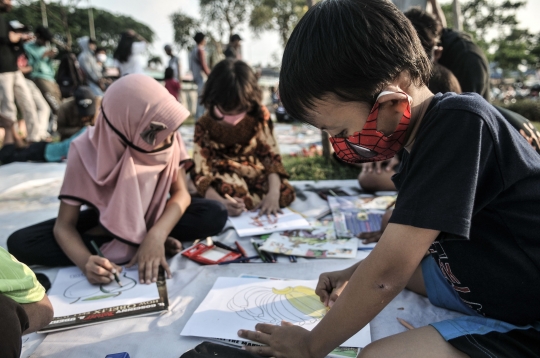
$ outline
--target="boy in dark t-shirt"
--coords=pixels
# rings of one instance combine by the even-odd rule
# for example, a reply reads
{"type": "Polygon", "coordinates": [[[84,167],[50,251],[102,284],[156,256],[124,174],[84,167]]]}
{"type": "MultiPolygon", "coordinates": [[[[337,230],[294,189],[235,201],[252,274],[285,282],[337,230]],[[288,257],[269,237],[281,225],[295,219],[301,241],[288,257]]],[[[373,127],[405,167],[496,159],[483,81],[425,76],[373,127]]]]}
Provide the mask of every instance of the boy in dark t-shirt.
{"type": "Polygon", "coordinates": [[[289,357],[323,357],[367,324],[405,287],[426,296],[434,305],[462,312],[464,316],[411,330],[373,342],[362,350],[361,357],[539,357],[540,347],[540,190],[540,158],[529,143],[488,103],[478,94],[432,94],[426,86],[430,76],[431,64],[411,24],[392,3],[384,1],[360,0],[325,0],[314,5],[301,20],[293,32],[285,49],[280,76],[280,96],[286,109],[293,116],[329,132],[337,157],[351,163],[387,160],[404,147],[403,170],[393,178],[400,192],[392,218],[376,247],[366,259],[346,270],[321,274],[316,292],[331,309],[311,332],[297,326],[257,324],[254,331],[240,330],[239,336],[263,343],[266,347],[245,347],[249,351],[266,356],[289,357]]]}

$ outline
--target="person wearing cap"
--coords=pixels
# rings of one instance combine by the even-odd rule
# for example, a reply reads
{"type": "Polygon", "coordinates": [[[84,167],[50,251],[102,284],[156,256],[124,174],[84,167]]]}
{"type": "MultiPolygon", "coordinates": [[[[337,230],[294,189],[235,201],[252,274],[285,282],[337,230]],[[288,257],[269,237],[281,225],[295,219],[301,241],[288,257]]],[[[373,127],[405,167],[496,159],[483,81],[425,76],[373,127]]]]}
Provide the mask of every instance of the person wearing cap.
{"type": "Polygon", "coordinates": [[[227,59],[240,60],[242,59],[241,50],[241,43],[242,39],[238,34],[234,34],[230,36],[230,40],[224,52],[224,54],[227,59]]]}
{"type": "Polygon", "coordinates": [[[171,45],[167,44],[164,48],[164,50],[169,58],[170,56],[169,62],[167,68],[172,68],[173,72],[173,78],[177,80],[181,83],[180,67],[180,63],[179,58],[175,55],[173,54],[171,45]]]}
{"type": "Polygon", "coordinates": [[[92,123],[96,113],[96,104],[100,103],[102,97],[95,96],[91,89],[86,86],[81,86],[75,90],[73,97],[65,101],[61,106],[58,112],[58,117],[57,122],[58,126],[57,130],[61,137],[61,141],[70,137],[84,127],[92,123]]]}
{"type": "Polygon", "coordinates": [[[50,48],[50,42],[52,39],[52,35],[48,28],[40,25],[35,29],[36,41],[24,44],[24,49],[28,58],[28,62],[32,69],[30,76],[40,90],[47,101],[53,112],[56,115],[62,103],[62,97],[60,89],[55,80],[55,71],[52,64],[52,59],[56,56],[58,52],[56,48],[50,48]]]}
{"type": "Polygon", "coordinates": [[[203,76],[203,72],[207,77],[210,73],[210,70],[206,62],[206,52],[205,54],[206,37],[204,33],[199,32],[193,37],[197,45],[191,52],[189,58],[190,69],[193,76],[193,80],[197,85],[198,96],[196,113],[195,114],[195,119],[199,118],[203,115],[204,111],[204,106],[200,102],[200,97],[202,93],[204,86],[205,81],[203,76]]]}
{"type": "MultiPolygon", "coordinates": [[[[15,104],[15,98],[17,95],[17,102],[23,114],[23,116],[28,123],[35,123],[39,120],[32,99],[32,95],[26,83],[24,76],[19,70],[17,63],[17,59],[24,42],[30,39],[30,35],[27,32],[27,28],[17,20],[9,22],[3,14],[12,10],[11,0],[0,0],[0,112],[13,123],[17,121],[17,108],[15,104]]],[[[35,140],[37,136],[32,133],[32,138],[29,139],[35,140]]]]}

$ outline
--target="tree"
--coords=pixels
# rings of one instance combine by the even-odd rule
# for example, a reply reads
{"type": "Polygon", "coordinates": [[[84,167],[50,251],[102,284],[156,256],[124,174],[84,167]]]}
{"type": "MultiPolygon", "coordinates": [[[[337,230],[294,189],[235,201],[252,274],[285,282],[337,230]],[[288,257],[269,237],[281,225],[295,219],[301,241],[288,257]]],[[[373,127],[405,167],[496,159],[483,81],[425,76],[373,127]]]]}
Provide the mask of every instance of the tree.
{"type": "Polygon", "coordinates": [[[249,0],[200,0],[200,6],[202,22],[208,24],[210,28],[213,27],[216,32],[212,32],[218,41],[222,41],[225,33],[224,25],[227,25],[228,35],[232,35],[237,28],[248,19],[248,14],[250,9],[251,1],[249,0]]]}
{"type": "Polygon", "coordinates": [[[189,49],[189,45],[193,43],[193,38],[200,27],[199,22],[189,16],[182,13],[179,11],[174,13],[169,17],[172,23],[174,34],[174,42],[181,48],[189,49]]]}
{"type": "MultiPolygon", "coordinates": [[[[533,66],[538,60],[538,56],[534,54],[538,43],[538,37],[536,37],[527,30],[519,29],[516,15],[517,11],[525,5],[526,1],[522,0],[470,0],[462,4],[463,24],[464,31],[470,34],[476,42],[484,51],[489,61],[494,61],[504,70],[516,70],[519,65],[533,66]]],[[[449,25],[453,23],[452,18],[452,4],[447,4],[442,6],[449,25]]]]}
{"type": "Polygon", "coordinates": [[[304,15],[308,8],[304,0],[255,0],[253,11],[252,10],[249,25],[255,33],[259,33],[263,31],[272,30],[277,30],[284,48],[290,35],[300,18],[304,15]]]}
{"type": "MultiPolygon", "coordinates": [[[[52,2],[47,5],[48,25],[57,43],[61,43],[65,44],[66,49],[71,50],[72,46],[72,39],[76,39],[83,36],[89,36],[89,28],[88,9],[76,7],[80,0],[65,0],[61,2],[52,2]]],[[[94,9],[94,21],[96,33],[96,39],[99,45],[109,50],[116,48],[121,32],[127,29],[133,29],[151,43],[154,38],[154,33],[150,27],[135,20],[129,16],[115,15],[104,10],[94,9]]],[[[41,14],[41,6],[39,1],[23,1],[19,0],[11,13],[6,14],[9,20],[16,19],[33,29],[42,23],[41,14]]]]}

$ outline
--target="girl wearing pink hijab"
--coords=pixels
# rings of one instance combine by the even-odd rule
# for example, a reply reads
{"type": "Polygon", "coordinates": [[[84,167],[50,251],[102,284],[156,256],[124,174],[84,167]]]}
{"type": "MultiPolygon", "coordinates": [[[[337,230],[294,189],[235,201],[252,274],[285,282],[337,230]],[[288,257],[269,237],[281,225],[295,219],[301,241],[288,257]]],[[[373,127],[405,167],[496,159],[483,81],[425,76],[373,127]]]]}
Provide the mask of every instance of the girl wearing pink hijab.
{"type": "Polygon", "coordinates": [[[223,205],[215,201],[190,197],[185,180],[189,158],[181,137],[177,130],[190,113],[180,104],[156,80],[143,75],[133,74],[122,78],[110,86],[103,99],[101,111],[95,125],[72,142],[63,185],[59,197],[61,201],[58,218],[17,231],[8,238],[8,250],[23,263],[52,266],[77,264],[91,283],[109,283],[113,278],[113,274],[121,269],[118,264],[138,264],[140,283],[156,282],[160,264],[171,276],[165,255],[178,253],[182,247],[180,242],[214,235],[220,232],[228,217],[223,205]],[[93,240],[100,245],[105,258],[97,256],[89,244],[93,240]],[[91,210],[79,211],[84,203],[91,210]]]}

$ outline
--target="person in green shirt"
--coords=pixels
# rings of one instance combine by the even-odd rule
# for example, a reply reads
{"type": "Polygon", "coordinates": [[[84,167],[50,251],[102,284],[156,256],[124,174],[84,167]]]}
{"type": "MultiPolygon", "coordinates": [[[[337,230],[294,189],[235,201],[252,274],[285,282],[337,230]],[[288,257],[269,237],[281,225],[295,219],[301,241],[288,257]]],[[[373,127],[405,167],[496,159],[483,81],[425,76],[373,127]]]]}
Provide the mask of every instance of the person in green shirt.
{"type": "Polygon", "coordinates": [[[20,357],[22,345],[21,336],[38,330],[49,324],[53,317],[53,309],[42,285],[38,282],[34,273],[25,265],[18,261],[4,249],[0,246],[0,338],[0,356],[5,358],[20,357]]]}
{"type": "Polygon", "coordinates": [[[54,48],[50,48],[50,42],[53,38],[48,28],[42,26],[38,26],[35,31],[36,39],[34,42],[24,44],[24,49],[28,59],[28,64],[33,68],[30,76],[42,93],[55,115],[62,103],[62,97],[60,89],[55,80],[55,71],[52,65],[52,59],[57,55],[58,51],[54,48]]]}

